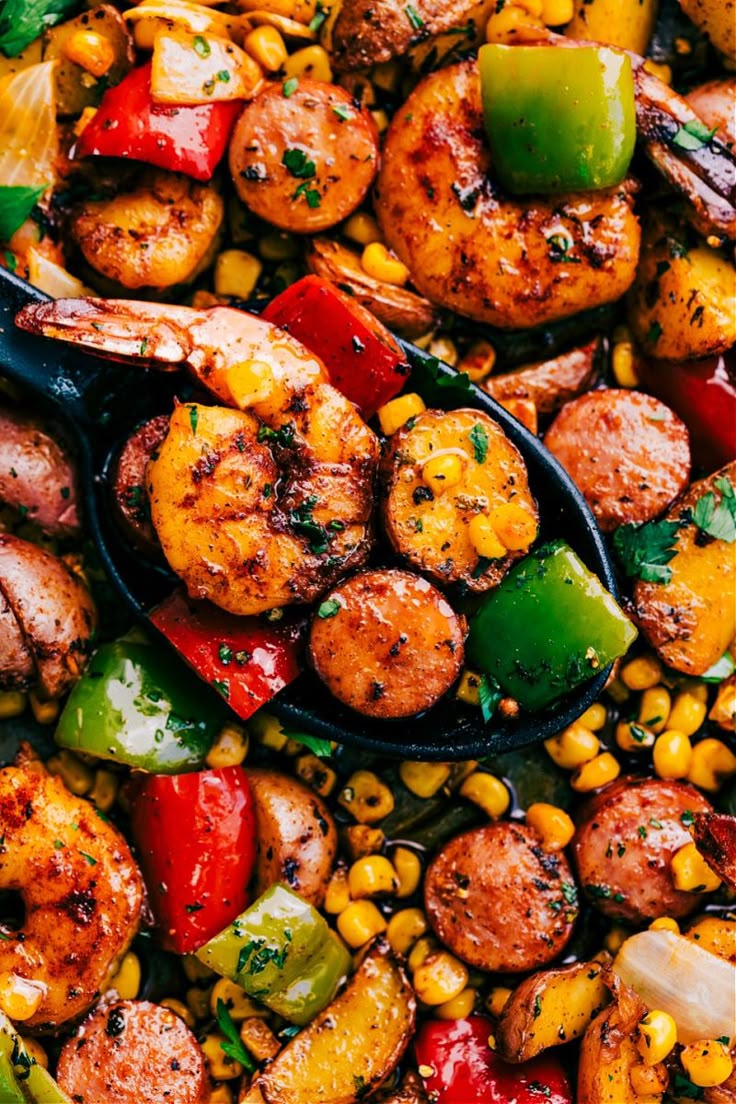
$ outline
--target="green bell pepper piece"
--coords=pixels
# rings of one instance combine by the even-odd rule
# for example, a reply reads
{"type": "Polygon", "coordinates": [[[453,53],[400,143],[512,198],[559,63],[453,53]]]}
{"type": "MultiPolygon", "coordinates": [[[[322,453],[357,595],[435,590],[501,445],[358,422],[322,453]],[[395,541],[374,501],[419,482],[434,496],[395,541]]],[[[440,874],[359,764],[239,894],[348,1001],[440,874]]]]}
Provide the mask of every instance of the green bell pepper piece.
{"type": "Polygon", "coordinates": [[[468,642],[468,661],[497,681],[503,691],[529,710],[540,710],[572,688],[590,678],[628,650],[638,632],[608,592],[564,541],[555,541],[529,554],[514,567],[493,592],[489,593],[471,620],[468,642]]]}
{"type": "Polygon", "coordinates": [[[196,952],[198,958],[211,969],[241,986],[250,997],[260,1001],[286,1019],[300,1025],[307,1023],[330,1002],[340,982],[349,972],[351,960],[348,951],[320,914],[314,908],[286,886],[278,884],[273,886],[220,933],[196,952]]]}
{"type": "Polygon", "coordinates": [[[61,1089],[47,1071],[29,1056],[20,1037],[7,1017],[0,1012],[0,1104],[71,1104],[70,1098],[61,1089]]]}
{"type": "Polygon", "coordinates": [[[129,765],[152,773],[175,774],[199,769],[203,766],[206,754],[224,720],[225,713],[200,692],[197,682],[179,661],[151,645],[120,641],[98,648],[81,678],[72,691],[60,717],[55,737],[60,746],[129,765]]]}
{"type": "Polygon", "coordinates": [[[628,56],[604,46],[561,48],[538,46],[486,44],[478,52],[485,126],[491,150],[493,174],[508,192],[520,194],[602,189],[622,182],[633,155],[636,138],[636,116],[632,65],[628,56]]]}

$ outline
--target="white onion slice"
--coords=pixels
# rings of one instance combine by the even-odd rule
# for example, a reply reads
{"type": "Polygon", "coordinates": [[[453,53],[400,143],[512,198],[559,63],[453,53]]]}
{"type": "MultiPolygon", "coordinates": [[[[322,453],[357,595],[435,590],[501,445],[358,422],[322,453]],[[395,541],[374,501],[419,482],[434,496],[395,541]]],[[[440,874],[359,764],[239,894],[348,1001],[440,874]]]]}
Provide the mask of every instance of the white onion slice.
{"type": "Polygon", "coordinates": [[[50,61],[34,65],[6,77],[0,81],[0,185],[34,187],[53,184],[56,178],[55,164],[58,156],[54,71],[57,62],[50,61]]]}

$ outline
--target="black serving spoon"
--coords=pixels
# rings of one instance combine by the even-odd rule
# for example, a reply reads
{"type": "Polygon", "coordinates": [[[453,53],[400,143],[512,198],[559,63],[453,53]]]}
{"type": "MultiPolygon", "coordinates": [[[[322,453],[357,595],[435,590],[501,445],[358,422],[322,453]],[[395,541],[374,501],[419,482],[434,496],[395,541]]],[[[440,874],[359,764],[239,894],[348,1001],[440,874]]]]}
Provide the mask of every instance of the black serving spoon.
{"type": "MultiPolygon", "coordinates": [[[[15,315],[27,304],[44,302],[47,297],[16,276],[0,268],[0,374],[12,380],[63,421],[74,436],[80,464],[81,486],[87,523],[112,585],[135,617],[148,623],[148,611],[177,585],[167,568],[154,566],[129,545],[111,517],[109,471],[111,459],[139,422],[171,409],[174,395],[182,396],[182,374],[121,365],[20,331],[14,324],[15,315]]],[[[608,667],[543,711],[509,720],[497,716],[484,724],[480,711],[447,696],[424,715],[393,721],[376,721],[364,717],[339,704],[311,672],[306,671],[269,702],[269,708],[292,728],[377,753],[409,758],[447,760],[477,758],[544,740],[575,720],[599,695],[610,672],[608,667]]],[[[503,429],[525,458],[532,490],[540,506],[542,539],[564,537],[585,563],[615,596],[616,582],[607,549],[587,504],[564,470],[538,440],[497,403],[476,386],[452,387],[459,374],[408,343],[402,343],[415,375],[412,385],[437,405],[439,396],[426,394],[427,387],[439,390],[444,408],[468,406],[487,412],[503,429]],[[426,383],[429,366],[435,382],[426,383]]]]}

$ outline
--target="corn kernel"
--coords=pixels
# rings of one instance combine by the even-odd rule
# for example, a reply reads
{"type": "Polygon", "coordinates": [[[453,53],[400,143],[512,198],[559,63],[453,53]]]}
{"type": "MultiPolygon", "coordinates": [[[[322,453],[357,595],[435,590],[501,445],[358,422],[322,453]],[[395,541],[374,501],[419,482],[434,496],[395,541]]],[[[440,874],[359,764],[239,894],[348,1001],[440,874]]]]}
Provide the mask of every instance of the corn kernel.
{"type": "Polygon", "coordinates": [[[715,701],[708,715],[709,719],[725,730],[733,732],[736,728],[736,679],[731,678],[720,685],[715,701]]]}
{"type": "Polygon", "coordinates": [[[416,852],[409,848],[401,845],[395,848],[392,855],[392,861],[398,880],[398,888],[395,895],[400,899],[411,896],[418,889],[422,872],[422,864],[416,852]]]}
{"type": "Polygon", "coordinates": [[[223,726],[206,756],[206,765],[212,769],[220,769],[241,764],[247,756],[249,745],[248,736],[245,730],[241,725],[230,723],[223,726]]]}
{"type": "Polygon", "coordinates": [[[267,1015],[269,1011],[253,1001],[241,987],[226,978],[220,978],[214,985],[209,994],[209,1008],[212,1015],[216,1017],[219,1000],[223,1002],[229,1011],[233,1021],[238,1022],[250,1017],[267,1015]]]}
{"type": "Polygon", "coordinates": [[[257,1062],[263,1062],[274,1057],[281,1048],[281,1044],[269,1026],[262,1018],[250,1017],[243,1021],[239,1032],[241,1040],[257,1062]]]}
{"type": "Polygon", "coordinates": [[[716,792],[726,780],[736,774],[736,756],[724,742],[715,738],[709,737],[698,742],[693,748],[692,758],[687,777],[688,781],[702,789],[711,792],[716,792]]]}
{"type": "Polygon", "coordinates": [[[435,495],[440,495],[445,491],[457,485],[462,479],[464,472],[464,464],[462,458],[455,453],[446,453],[431,457],[422,465],[422,479],[431,489],[435,495]]]}
{"type": "Polygon", "coordinates": [[[374,217],[366,212],[359,211],[350,216],[343,225],[343,233],[351,240],[360,245],[365,246],[383,240],[379,225],[374,217]]]}
{"type": "Polygon", "coordinates": [[[451,764],[443,762],[402,761],[399,767],[399,777],[408,790],[416,796],[427,799],[435,795],[448,780],[451,772],[451,764]]]}
{"type": "Polygon", "coordinates": [[[659,685],[644,691],[639,703],[638,722],[657,735],[664,731],[667,726],[671,707],[671,697],[666,687],[659,685]]]}
{"type": "Polygon", "coordinates": [[[636,722],[619,722],[616,727],[615,739],[618,747],[627,752],[638,752],[653,747],[655,740],[654,733],[636,722]]]}
{"type": "Polygon", "coordinates": [[[348,885],[351,897],[355,900],[368,897],[392,895],[398,887],[398,879],[391,863],[385,856],[377,855],[369,855],[360,858],[351,865],[348,875],[348,885]]]}
{"type": "Polygon", "coordinates": [[[521,551],[526,550],[536,537],[538,528],[536,520],[530,512],[515,502],[509,502],[494,508],[489,515],[489,520],[494,531],[506,549],[513,551],[521,551]]]}
{"type": "Polygon", "coordinates": [[[520,7],[508,5],[501,10],[491,15],[486,25],[486,42],[514,45],[520,30],[530,28],[543,29],[544,25],[541,19],[534,16],[520,7]]]}
{"type": "Polygon", "coordinates": [[[543,0],[542,7],[542,20],[547,26],[558,27],[568,23],[572,20],[574,13],[574,5],[573,0],[543,0]]]}
{"type": "Polygon", "coordinates": [[[418,998],[425,1004],[432,1006],[443,1004],[455,998],[465,989],[468,979],[468,969],[458,958],[444,950],[436,950],[427,955],[423,962],[415,969],[412,980],[413,987],[418,998]]]}
{"type": "Polygon", "coordinates": [[[464,668],[455,693],[456,698],[465,703],[476,707],[480,707],[480,688],[482,677],[480,673],[464,668]]]}
{"type": "Polygon", "coordinates": [[[360,900],[349,904],[337,917],[337,928],[342,938],[353,950],[362,946],[377,935],[385,931],[387,927],[386,921],[374,903],[369,900],[360,900]]]}
{"type": "Polygon", "coordinates": [[[463,782],[459,790],[460,795],[471,801],[485,811],[490,818],[496,819],[502,816],[508,810],[510,803],[510,795],[508,789],[501,780],[489,773],[481,771],[475,771],[463,782]]]}
{"type": "Polygon", "coordinates": [[[672,1050],[677,1041],[677,1029],[674,1019],[667,1012],[655,1009],[650,1011],[639,1023],[639,1037],[637,1041],[637,1048],[646,1066],[655,1065],[664,1060],[672,1050]]]}
{"type": "Polygon", "coordinates": [[[639,691],[650,689],[660,683],[662,676],[662,667],[659,661],[654,656],[644,655],[631,660],[621,667],[620,678],[630,690],[639,691]]]}
{"type": "Polygon", "coordinates": [[[159,1002],[162,1006],[167,1008],[180,1018],[191,1029],[195,1029],[196,1021],[191,1011],[184,1002],[176,998],[165,998],[159,1002]]]}
{"type": "MultiPolygon", "coordinates": [[[[656,63],[650,59],[646,59],[643,68],[648,72],[666,84],[671,85],[673,77],[672,69],[669,65],[662,63],[656,63]]],[[[720,246],[720,238],[718,243],[720,246]]]]}
{"type": "Polygon", "coordinates": [[[707,703],[699,700],[694,694],[687,692],[681,692],[675,699],[668,720],[668,727],[677,730],[687,736],[693,736],[702,725],[705,719],[707,711],[707,703]]]}
{"type": "Polygon", "coordinates": [[[118,775],[107,769],[101,768],[95,771],[93,786],[87,797],[92,801],[98,810],[104,813],[108,812],[114,804],[118,794],[120,779],[118,775]]]}
{"type": "Polygon", "coordinates": [[[631,341],[621,341],[614,344],[612,352],[612,369],[615,380],[619,387],[629,389],[636,389],[641,382],[636,370],[636,364],[633,345],[631,341]]]}
{"type": "Polygon", "coordinates": [[[329,55],[321,45],[311,45],[296,51],[288,57],[283,65],[282,70],[285,79],[298,78],[308,78],[318,81],[331,83],[333,78],[329,55]]]}
{"type": "Polygon", "coordinates": [[[223,251],[218,255],[215,266],[214,279],[214,286],[216,294],[222,296],[231,296],[246,300],[253,294],[261,274],[263,266],[259,258],[248,252],[241,250],[232,249],[223,251]]]}
{"type": "Polygon", "coordinates": [[[209,1033],[199,1038],[200,1045],[210,1076],[216,1080],[231,1080],[240,1076],[243,1071],[241,1064],[223,1052],[222,1044],[226,1042],[225,1037],[218,1033],[209,1033]]]}
{"type": "Polygon", "coordinates": [[[455,343],[447,336],[441,335],[431,340],[428,351],[431,355],[444,362],[452,366],[456,366],[459,358],[459,355],[455,343]]]}
{"type": "Polygon", "coordinates": [[[478,555],[488,559],[500,559],[506,556],[507,550],[494,529],[488,517],[482,514],[477,514],[470,521],[468,525],[468,536],[471,543],[478,555]]]}
{"type": "Polygon", "coordinates": [[[23,1049],[32,1062],[47,1070],[48,1068],[48,1056],[42,1045],[34,1038],[22,1036],[21,1041],[23,1049]]]}
{"type": "Polygon", "coordinates": [[[605,934],[603,942],[605,948],[611,955],[616,955],[624,943],[631,933],[624,926],[617,924],[613,924],[605,934]]]}
{"type": "MultiPolygon", "coordinates": [[[[300,247],[294,235],[281,231],[275,231],[260,237],[258,244],[259,255],[265,260],[274,262],[292,260],[299,255],[300,247]]],[[[259,29],[268,29],[264,27],[259,29]]]]}
{"type": "Polygon", "coordinates": [[[605,726],[607,719],[607,709],[603,703],[597,702],[590,706],[578,719],[578,723],[593,732],[597,732],[605,726]]]}
{"type": "Polygon", "coordinates": [[[202,981],[207,981],[215,976],[214,971],[203,963],[193,954],[182,956],[181,962],[186,977],[192,984],[202,981]]]}
{"type": "Polygon", "coordinates": [[[511,995],[513,990],[507,987],[501,986],[496,986],[490,990],[487,997],[485,1003],[487,1010],[496,1018],[500,1016],[511,995]]]}
{"type": "Polygon", "coordinates": [[[339,796],[338,803],[350,813],[360,824],[375,824],[389,814],[394,809],[394,798],[390,789],[373,771],[359,770],[351,775],[339,796]]]}
{"type": "Polygon", "coordinates": [[[296,774],[316,792],[322,796],[327,797],[332,793],[337,782],[337,773],[326,764],[324,760],[313,754],[300,755],[295,764],[296,774]]]}
{"type": "Polygon", "coordinates": [[[49,725],[55,723],[59,715],[60,707],[58,700],[40,701],[35,691],[31,690],[29,694],[29,702],[34,718],[39,725],[49,725]]]}
{"type": "Polygon", "coordinates": [[[380,828],[364,824],[357,824],[345,827],[340,830],[340,838],[343,846],[352,860],[356,861],[363,857],[377,854],[383,849],[385,842],[385,835],[380,828]]]}
{"type": "MultiPolygon", "coordinates": [[[[543,9],[543,0],[513,0],[514,6],[522,8],[531,15],[537,18],[541,18],[543,9]]],[[[497,10],[499,6],[503,7],[503,5],[496,4],[497,10]]]]}
{"type": "Polygon", "coordinates": [[[529,806],[526,813],[526,820],[528,824],[539,832],[546,850],[556,851],[564,849],[570,842],[575,832],[575,827],[571,818],[563,809],[543,802],[536,802],[529,806]]]}
{"type": "Polygon", "coordinates": [[[344,863],[340,862],[334,869],[327,886],[324,904],[325,911],[332,915],[336,915],[343,911],[350,903],[350,893],[348,885],[348,869],[344,863]]]}
{"type": "Polygon", "coordinates": [[[388,129],[389,123],[388,114],[382,109],[377,110],[372,110],[370,113],[380,135],[388,129]]]}
{"type": "Polygon", "coordinates": [[[129,951],[124,956],[116,972],[110,980],[107,990],[115,990],[121,1000],[135,1000],[139,992],[141,980],[141,967],[139,958],[134,952],[129,951]]]}
{"type": "Polygon", "coordinates": [[[431,936],[423,936],[415,942],[407,958],[407,967],[412,974],[421,966],[428,956],[438,949],[437,941],[431,936]]]}
{"type": "Polygon", "coordinates": [[[474,343],[467,352],[460,363],[459,368],[468,375],[472,382],[478,383],[491,374],[495,365],[497,353],[494,347],[488,340],[481,340],[474,343]]]}
{"type": "Polygon", "coordinates": [[[365,247],[361,256],[361,264],[365,272],[376,280],[393,285],[402,286],[407,283],[409,276],[409,269],[397,258],[391,254],[382,242],[372,242],[365,247]]]}
{"type": "Polygon", "coordinates": [[[545,749],[557,766],[567,770],[574,770],[595,757],[598,753],[600,746],[600,741],[596,735],[580,721],[576,721],[556,736],[549,738],[544,743],[545,749]]]}
{"type": "Polygon", "coordinates": [[[267,72],[272,73],[280,69],[289,55],[283,37],[275,27],[268,25],[262,25],[251,30],[244,38],[243,45],[247,53],[267,72]]]}
{"type": "Polygon", "coordinates": [[[615,703],[620,705],[625,703],[631,697],[631,692],[620,679],[616,677],[611,680],[605,687],[605,691],[608,695],[615,703]]]}
{"type": "Polygon", "coordinates": [[[186,1003],[196,1020],[203,1020],[208,1018],[210,1014],[209,1003],[210,990],[193,987],[186,991],[185,997],[186,1003]]]}
{"type": "Polygon", "coordinates": [[[386,436],[390,436],[412,418],[423,412],[426,408],[425,404],[419,395],[414,393],[407,393],[392,400],[380,407],[377,414],[382,433],[386,436]]]}
{"type": "Polygon", "coordinates": [[[284,732],[280,721],[273,715],[263,710],[260,710],[248,720],[249,730],[261,745],[275,751],[283,751],[289,739],[284,732]]]}
{"type": "Polygon", "coordinates": [[[25,711],[27,700],[26,694],[16,691],[7,691],[0,694],[0,720],[10,719],[20,715],[25,711]]]}
{"type": "Polygon", "coordinates": [[[675,918],[664,916],[657,918],[650,923],[649,928],[651,930],[663,930],[670,931],[676,934],[680,934],[680,926],[675,918]]]}
{"type": "Polygon", "coordinates": [[[393,92],[398,89],[402,74],[400,64],[396,59],[374,65],[371,76],[373,85],[386,92],[393,92]]]}
{"type": "Polygon", "coordinates": [[[584,764],[571,776],[570,786],[578,792],[584,793],[600,788],[617,778],[620,773],[620,765],[614,756],[608,752],[604,752],[584,764]]]}
{"type": "Polygon", "coordinates": [[[678,680],[677,684],[680,689],[694,697],[700,702],[707,703],[709,695],[708,686],[704,682],[694,679],[683,678],[678,680]]]}
{"type": "Polygon", "coordinates": [[[693,841],[682,846],[673,856],[671,860],[671,870],[675,887],[678,891],[695,893],[708,892],[713,892],[721,886],[721,878],[709,867],[693,841]]]}
{"type": "Polygon", "coordinates": [[[448,1020],[456,1020],[465,1019],[473,1013],[476,1001],[476,990],[469,987],[464,989],[456,996],[434,1008],[434,1013],[439,1019],[448,1020]]]}
{"type": "Polygon", "coordinates": [[[389,920],[387,930],[387,936],[389,943],[395,952],[406,955],[418,939],[425,935],[428,929],[427,919],[423,911],[418,908],[407,908],[394,913],[389,920]]]}
{"type": "Polygon", "coordinates": [[[40,1007],[45,995],[46,987],[43,983],[25,978],[11,971],[2,971],[0,975],[0,1010],[13,1021],[22,1022],[31,1018],[40,1007]]]}
{"type": "Polygon", "coordinates": [[[95,31],[80,29],[72,34],[64,45],[63,51],[67,59],[78,65],[93,76],[99,78],[109,71],[115,60],[115,51],[109,39],[95,31]]]}
{"type": "Polygon", "coordinates": [[[690,768],[693,752],[689,738],[683,733],[673,729],[669,729],[657,737],[653,752],[653,764],[655,772],[662,779],[682,779],[686,777],[690,768]]]}
{"type": "Polygon", "coordinates": [[[718,1040],[703,1040],[688,1044],[681,1052],[680,1059],[690,1081],[699,1087],[715,1087],[724,1083],[731,1076],[734,1066],[730,1055],[725,1045],[718,1040]]]}
{"type": "Polygon", "coordinates": [[[70,751],[66,749],[60,749],[57,753],[49,758],[46,762],[46,768],[51,775],[61,778],[68,790],[78,796],[83,796],[91,790],[94,784],[95,777],[93,771],[70,751]]]}

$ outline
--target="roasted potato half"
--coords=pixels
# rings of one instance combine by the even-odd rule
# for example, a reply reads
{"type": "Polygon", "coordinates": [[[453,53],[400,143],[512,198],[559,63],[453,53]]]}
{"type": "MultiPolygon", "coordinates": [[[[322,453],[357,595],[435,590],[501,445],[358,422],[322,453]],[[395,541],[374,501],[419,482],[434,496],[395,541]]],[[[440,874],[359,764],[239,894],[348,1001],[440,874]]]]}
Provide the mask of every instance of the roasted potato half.
{"type": "Polygon", "coordinates": [[[634,51],[641,54],[645,53],[655,25],[660,0],[576,0],[575,13],[571,22],[565,27],[565,34],[574,39],[600,42],[634,51]]]}
{"type": "Polygon", "coordinates": [[[680,6],[697,27],[708,36],[714,47],[731,59],[736,59],[736,19],[732,0],[680,0],[680,6]]]}
{"type": "Polygon", "coordinates": [[[533,363],[505,373],[491,376],[483,381],[482,387],[491,397],[504,404],[513,400],[532,400],[539,415],[555,414],[563,405],[579,395],[594,382],[596,374],[596,355],[599,344],[596,340],[549,360],[533,363]]]}
{"type": "Polygon", "coordinates": [[[603,955],[598,959],[587,962],[579,962],[567,967],[541,971],[524,980],[512,993],[504,1008],[495,1032],[498,1052],[506,1060],[512,1062],[525,1062],[547,1048],[560,1045],[583,1035],[591,1021],[609,1001],[610,995],[602,975],[610,956],[603,955]]]}
{"type": "Polygon", "coordinates": [[[529,488],[526,468],[520,453],[494,421],[484,413],[465,408],[449,412],[427,409],[391,436],[381,469],[383,520],[388,537],[398,553],[414,567],[442,583],[463,582],[470,590],[483,591],[497,585],[512,563],[521,556],[537,534],[538,510],[529,488]],[[495,530],[510,503],[519,508],[519,518],[527,528],[517,541],[508,533],[496,559],[488,556],[475,532],[474,519],[486,516],[495,530]]]}
{"type": "Polygon", "coordinates": [[[337,843],[336,829],[331,813],[316,794],[295,779],[281,773],[265,769],[250,769],[248,777],[254,797],[258,836],[254,892],[257,897],[277,882],[285,883],[303,898],[318,907],[322,905],[335,858],[337,843]]]}
{"type": "Polygon", "coordinates": [[[411,1037],[415,1022],[416,1000],[403,969],[387,942],[379,938],[369,949],[357,971],[341,994],[288,1044],[264,1070],[257,1084],[267,1104],[352,1104],[379,1088],[396,1067],[411,1037]]]}
{"type": "Polygon", "coordinates": [[[118,84],[134,65],[134,55],[132,37],[120,12],[113,5],[102,4],[48,30],[46,34],[43,52],[43,60],[56,60],[55,78],[57,113],[62,116],[79,114],[85,107],[98,105],[107,86],[118,84]],[[112,61],[109,67],[100,78],[96,78],[84,68],[69,58],[66,52],[72,38],[80,32],[91,32],[102,37],[110,50],[112,61]]]}
{"type": "Polygon", "coordinates": [[[80,509],[76,473],[72,459],[57,437],[44,423],[17,410],[3,407],[0,411],[0,500],[13,508],[51,537],[66,538],[78,536],[80,529],[80,509]]]}

